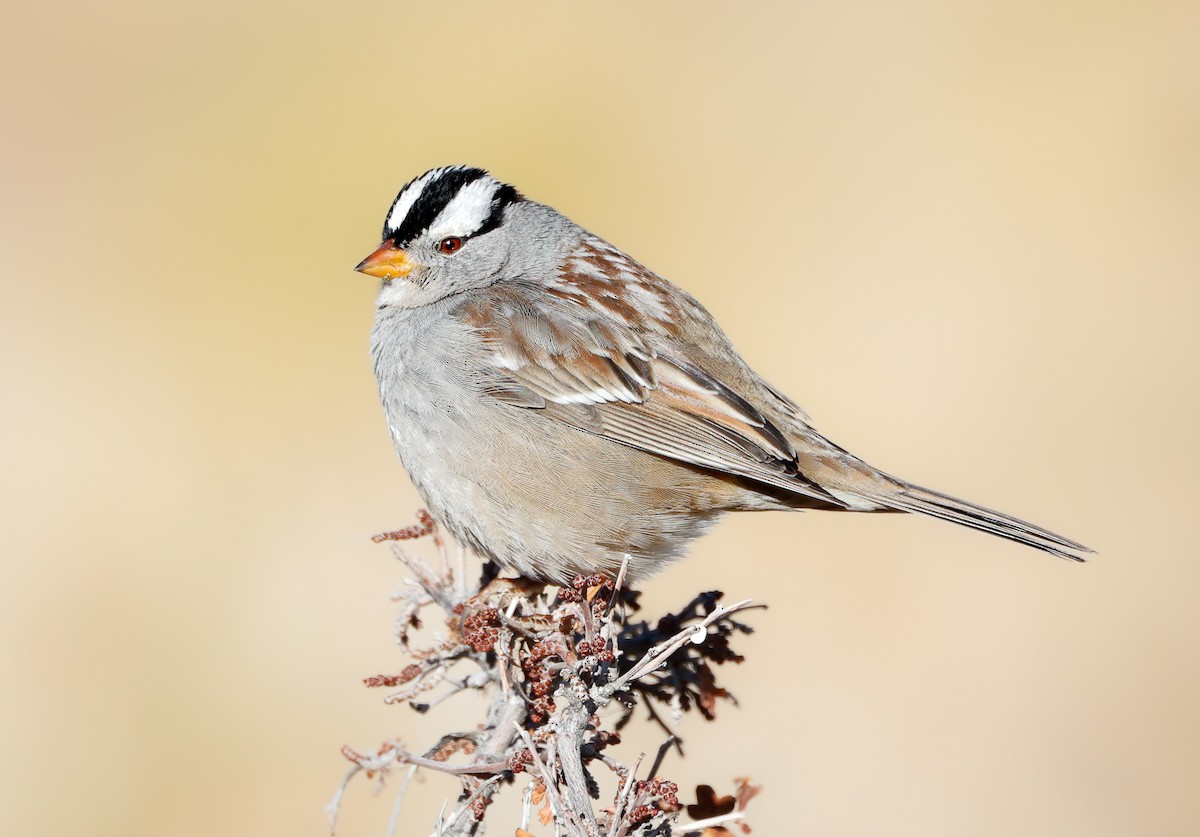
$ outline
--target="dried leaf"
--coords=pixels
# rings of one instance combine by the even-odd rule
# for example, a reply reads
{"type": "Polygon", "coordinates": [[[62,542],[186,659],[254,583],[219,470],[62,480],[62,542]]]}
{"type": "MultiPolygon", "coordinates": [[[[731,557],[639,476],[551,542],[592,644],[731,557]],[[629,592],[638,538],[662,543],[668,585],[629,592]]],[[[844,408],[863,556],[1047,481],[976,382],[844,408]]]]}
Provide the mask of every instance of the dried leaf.
{"type": "Polygon", "coordinates": [[[697,702],[704,716],[711,721],[715,716],[715,706],[718,698],[727,698],[729,694],[727,690],[716,685],[715,677],[710,667],[706,664],[701,664],[697,670],[699,678],[699,695],[697,702]]]}
{"type": "Polygon", "coordinates": [[[751,786],[749,777],[739,777],[735,779],[736,786],[737,806],[738,811],[744,810],[750,800],[759,794],[762,790],[762,786],[751,786]]]}
{"type": "Polygon", "coordinates": [[[734,812],[737,802],[734,796],[725,796],[718,798],[713,788],[708,785],[699,785],[696,789],[697,804],[687,805],[688,815],[695,820],[701,820],[734,812]]]}
{"type": "Polygon", "coordinates": [[[546,787],[543,783],[539,782],[534,788],[531,794],[531,801],[533,805],[537,805],[541,803],[547,792],[546,787]]]}
{"type": "Polygon", "coordinates": [[[521,828],[517,828],[514,837],[533,837],[533,835],[529,832],[521,828]]]}
{"type": "Polygon", "coordinates": [[[552,822],[553,814],[548,800],[546,805],[539,810],[539,819],[542,825],[547,826],[552,822]]]}

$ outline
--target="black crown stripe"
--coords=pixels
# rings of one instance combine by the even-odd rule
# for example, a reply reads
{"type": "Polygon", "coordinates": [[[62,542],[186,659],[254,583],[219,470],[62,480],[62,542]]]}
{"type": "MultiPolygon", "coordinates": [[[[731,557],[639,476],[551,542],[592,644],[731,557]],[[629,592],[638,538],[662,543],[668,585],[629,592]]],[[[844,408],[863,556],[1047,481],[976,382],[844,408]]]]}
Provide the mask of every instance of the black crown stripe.
{"type": "MultiPolygon", "coordinates": [[[[457,168],[445,172],[424,186],[422,192],[396,230],[389,233],[386,221],[383,237],[391,240],[399,247],[405,247],[429,227],[461,189],[482,177],[489,176],[486,171],[476,168],[457,168]]],[[[525,199],[523,195],[511,185],[499,184],[493,196],[488,215],[477,230],[471,233],[472,237],[483,235],[497,228],[503,219],[504,209],[511,204],[525,199]]],[[[412,181],[401,190],[396,201],[411,187],[412,181]]]]}
{"type": "Polygon", "coordinates": [[[503,217],[503,210],[510,204],[523,198],[520,194],[512,185],[502,184],[494,196],[488,217],[480,227],[473,235],[475,236],[482,235],[491,231],[498,227],[503,217]]]}
{"type": "MultiPolygon", "coordinates": [[[[385,225],[384,237],[392,240],[399,247],[404,247],[426,230],[463,187],[486,175],[484,170],[477,168],[456,168],[448,171],[426,183],[421,193],[397,228],[389,234],[385,225]]],[[[399,193],[403,195],[408,186],[399,193]]]]}

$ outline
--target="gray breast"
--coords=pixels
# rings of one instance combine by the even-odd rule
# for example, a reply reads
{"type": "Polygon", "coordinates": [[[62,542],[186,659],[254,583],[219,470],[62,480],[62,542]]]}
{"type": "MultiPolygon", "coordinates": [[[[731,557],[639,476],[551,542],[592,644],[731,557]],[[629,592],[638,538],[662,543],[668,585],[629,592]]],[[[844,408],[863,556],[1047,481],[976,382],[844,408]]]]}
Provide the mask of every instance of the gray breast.
{"type": "Polygon", "coordinates": [[[641,576],[681,553],[687,541],[700,534],[731,501],[731,486],[699,471],[547,418],[542,410],[518,406],[487,394],[497,386],[495,365],[485,362],[488,350],[476,333],[453,316],[453,302],[444,301],[416,309],[380,310],[371,341],[381,395],[393,441],[407,472],[431,512],[458,541],[525,575],[567,582],[577,573],[616,570],[625,552],[635,557],[634,576],[641,576]]]}

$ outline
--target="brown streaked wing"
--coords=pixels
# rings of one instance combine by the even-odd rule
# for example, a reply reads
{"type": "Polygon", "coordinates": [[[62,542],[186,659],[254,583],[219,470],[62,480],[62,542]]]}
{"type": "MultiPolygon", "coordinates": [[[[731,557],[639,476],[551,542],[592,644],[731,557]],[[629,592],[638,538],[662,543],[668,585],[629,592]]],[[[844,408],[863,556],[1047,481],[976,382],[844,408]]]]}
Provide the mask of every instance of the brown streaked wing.
{"type": "MultiPolygon", "coordinates": [[[[493,288],[462,306],[459,315],[481,335],[490,350],[496,381],[487,392],[505,403],[535,410],[550,419],[665,457],[782,487],[839,506],[845,505],[798,472],[795,451],[784,434],[752,404],[704,370],[685,361],[659,355],[627,319],[623,321],[570,295],[547,295],[514,285],[493,288]]],[[[642,322],[642,333],[661,331],[662,325],[642,322]]]]}

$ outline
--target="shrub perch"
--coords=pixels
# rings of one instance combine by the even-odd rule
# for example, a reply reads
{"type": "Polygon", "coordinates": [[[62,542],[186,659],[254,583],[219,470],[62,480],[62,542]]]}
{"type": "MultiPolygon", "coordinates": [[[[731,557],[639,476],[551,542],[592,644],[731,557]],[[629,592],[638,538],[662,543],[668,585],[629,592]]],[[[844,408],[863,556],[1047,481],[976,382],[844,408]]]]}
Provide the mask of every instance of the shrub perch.
{"type": "Polygon", "coordinates": [[[725,607],[721,591],[701,593],[681,609],[652,623],[634,619],[640,594],[623,586],[624,568],[616,580],[597,575],[577,577],[571,586],[559,588],[519,579],[489,578],[488,567],[478,585],[467,585],[464,550],[449,550],[430,514],[421,511],[416,525],[374,537],[375,542],[392,541],[394,555],[413,572],[408,588],[392,597],[399,604],[395,638],[412,661],[398,672],[365,678],[366,686],[393,690],[383,699],[388,703],[406,702],[421,714],[462,691],[482,692],[487,702],[486,722],[473,731],[447,733],[419,756],[394,739],[365,754],[344,747],[342,753],[352,764],[327,810],[334,828],[346,784],[358,773],[383,777],[404,768],[388,833],[394,834],[405,789],[419,768],[455,775],[464,785],[455,807],[439,815],[432,829],[434,837],[464,837],[480,834],[495,794],[525,778],[521,822],[497,824],[500,832],[532,837],[533,820],[571,837],[665,837],[690,834],[719,835],[750,830],[743,820],[746,803],[759,791],[745,779],[736,779],[733,795],[718,797],[711,786],[701,785],[686,810],[693,822],[677,822],[684,808],[677,785],[657,774],[669,746],[682,750],[663,715],[677,719],[693,708],[711,722],[717,702],[734,698],[717,684],[712,666],[743,660],[730,646],[731,637],[753,630],[732,617],[754,605],[749,599],[725,607]],[[639,703],[669,736],[651,767],[639,778],[642,755],[629,765],[611,754],[639,703]],[[439,608],[449,633],[426,648],[414,644],[424,611],[439,608]],[[404,548],[403,542],[431,537],[441,563],[436,570],[404,548]],[[623,709],[609,730],[597,713],[615,700],[623,709]],[[604,795],[596,771],[604,767],[615,791],[604,795]],[[465,675],[455,672],[461,664],[474,664],[465,675]],[[444,686],[437,697],[418,699],[444,686]]]}

